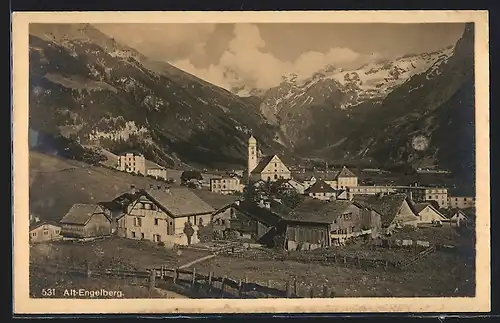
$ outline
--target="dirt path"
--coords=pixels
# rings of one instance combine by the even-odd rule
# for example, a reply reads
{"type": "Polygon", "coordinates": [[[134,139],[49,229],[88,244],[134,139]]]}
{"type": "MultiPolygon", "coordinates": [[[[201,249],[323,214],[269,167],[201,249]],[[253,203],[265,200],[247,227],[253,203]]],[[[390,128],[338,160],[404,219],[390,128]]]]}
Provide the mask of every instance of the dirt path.
{"type": "Polygon", "coordinates": [[[216,256],[215,254],[211,254],[197,259],[187,263],[178,267],[180,269],[184,269],[189,267],[195,264],[212,258],[216,256]]]}

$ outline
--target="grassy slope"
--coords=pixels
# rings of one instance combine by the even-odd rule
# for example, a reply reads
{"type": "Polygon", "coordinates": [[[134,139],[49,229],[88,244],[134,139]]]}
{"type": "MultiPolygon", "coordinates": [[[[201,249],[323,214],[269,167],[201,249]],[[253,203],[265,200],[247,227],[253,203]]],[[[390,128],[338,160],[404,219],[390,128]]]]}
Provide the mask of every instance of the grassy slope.
{"type": "Polygon", "coordinates": [[[139,187],[147,187],[151,184],[166,184],[148,178],[136,176],[98,166],[90,166],[86,164],[40,153],[31,151],[30,156],[30,212],[46,220],[60,220],[74,203],[94,203],[110,200],[129,189],[132,183],[139,187]]]}

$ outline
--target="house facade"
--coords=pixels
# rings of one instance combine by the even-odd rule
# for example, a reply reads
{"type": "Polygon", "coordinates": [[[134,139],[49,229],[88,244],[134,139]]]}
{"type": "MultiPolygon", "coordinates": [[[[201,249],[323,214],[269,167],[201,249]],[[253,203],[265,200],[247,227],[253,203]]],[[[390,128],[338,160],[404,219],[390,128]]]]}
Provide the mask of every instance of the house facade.
{"type": "Polygon", "coordinates": [[[453,209],[457,208],[460,209],[465,209],[475,207],[475,197],[457,196],[450,196],[448,199],[448,203],[450,208],[453,209]]]}
{"type": "Polygon", "coordinates": [[[167,180],[167,169],[164,167],[163,167],[151,162],[148,162],[147,164],[146,173],[149,177],[150,176],[160,179],[167,180]]]}
{"type": "Polygon", "coordinates": [[[94,204],[74,204],[71,208],[60,221],[59,224],[61,227],[61,235],[65,237],[74,238],[92,238],[112,235],[112,222],[109,211],[100,205],[94,204]]]}
{"type": "Polygon", "coordinates": [[[419,222],[422,223],[433,223],[437,221],[442,222],[447,220],[446,217],[437,210],[429,203],[417,203],[415,206],[416,212],[419,218],[419,222]]]}
{"type": "Polygon", "coordinates": [[[118,170],[131,173],[135,173],[139,174],[146,175],[146,159],[142,154],[130,152],[129,153],[125,153],[118,156],[118,170]]]}
{"type": "Polygon", "coordinates": [[[122,237],[133,239],[140,239],[149,240],[158,243],[162,243],[166,246],[171,247],[175,244],[185,245],[189,243],[197,243],[198,240],[196,232],[200,226],[210,223],[212,213],[215,212],[213,208],[202,200],[190,190],[186,188],[177,188],[173,189],[167,188],[154,188],[147,190],[139,190],[134,199],[127,207],[126,211],[118,220],[117,234],[122,237]],[[190,242],[184,231],[185,225],[190,225],[195,230],[190,242]]]}
{"type": "Polygon", "coordinates": [[[221,176],[219,177],[210,178],[210,191],[216,193],[223,194],[227,194],[242,193],[245,186],[241,183],[239,178],[235,176],[221,176]]]}
{"type": "Polygon", "coordinates": [[[45,222],[38,222],[30,226],[29,235],[30,243],[36,243],[54,241],[62,239],[61,231],[61,227],[57,224],[45,222]]]}
{"type": "Polygon", "coordinates": [[[396,186],[396,192],[406,194],[411,197],[412,200],[418,203],[424,202],[435,201],[438,203],[439,207],[444,209],[449,207],[448,189],[443,187],[433,187],[411,186],[396,186]]]}
{"type": "Polygon", "coordinates": [[[304,194],[305,194],[313,198],[323,200],[334,200],[336,197],[336,190],[322,180],[317,180],[312,186],[305,190],[304,194]]]}
{"type": "Polygon", "coordinates": [[[376,195],[380,193],[383,193],[388,194],[396,192],[396,188],[393,186],[376,186],[363,185],[359,186],[353,187],[348,187],[347,190],[349,198],[350,199],[351,199],[356,195],[376,195]]]}

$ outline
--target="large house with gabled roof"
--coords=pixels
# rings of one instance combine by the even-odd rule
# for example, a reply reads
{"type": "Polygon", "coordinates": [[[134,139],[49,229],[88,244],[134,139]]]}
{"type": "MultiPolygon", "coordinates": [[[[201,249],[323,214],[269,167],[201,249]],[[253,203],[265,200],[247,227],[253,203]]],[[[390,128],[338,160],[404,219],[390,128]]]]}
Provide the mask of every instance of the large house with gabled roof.
{"type": "Polygon", "coordinates": [[[334,200],[336,197],[336,190],[324,181],[322,180],[317,180],[312,186],[305,190],[304,194],[305,194],[315,199],[326,200],[334,200]]]}
{"type": "Polygon", "coordinates": [[[210,223],[212,215],[215,209],[195,194],[194,192],[187,188],[153,187],[149,189],[141,189],[126,193],[126,206],[124,212],[118,219],[117,234],[122,237],[133,239],[143,239],[165,244],[165,246],[173,246],[174,244],[185,245],[189,243],[186,235],[184,232],[185,225],[189,225],[193,228],[194,232],[190,242],[197,243],[197,237],[196,233],[200,225],[204,225],[210,223]]]}

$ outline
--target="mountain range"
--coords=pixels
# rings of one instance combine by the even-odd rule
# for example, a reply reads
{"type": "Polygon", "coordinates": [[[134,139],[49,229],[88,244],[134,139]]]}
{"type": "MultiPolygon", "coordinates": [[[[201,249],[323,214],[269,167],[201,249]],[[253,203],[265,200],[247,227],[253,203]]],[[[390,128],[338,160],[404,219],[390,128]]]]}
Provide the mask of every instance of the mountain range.
{"type": "Polygon", "coordinates": [[[453,46],[431,53],[406,55],[397,59],[373,62],[350,71],[328,65],[307,79],[298,80],[296,75],[284,75],[280,86],[263,91],[236,88],[229,91],[204,81],[165,62],[153,61],[134,49],[121,44],[89,24],[30,24],[30,130],[52,136],[60,135],[85,144],[99,145],[116,153],[132,148],[143,151],[148,158],[166,166],[184,164],[220,167],[245,164],[247,137],[253,133],[263,149],[286,155],[342,161],[365,161],[383,165],[399,163],[443,167],[458,173],[474,174],[474,118],[473,24],[466,25],[462,38],[453,46]],[[412,143],[416,137],[426,138],[427,147],[416,149],[412,143]]]}

